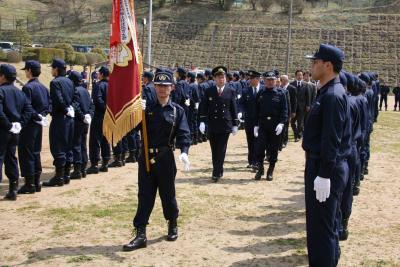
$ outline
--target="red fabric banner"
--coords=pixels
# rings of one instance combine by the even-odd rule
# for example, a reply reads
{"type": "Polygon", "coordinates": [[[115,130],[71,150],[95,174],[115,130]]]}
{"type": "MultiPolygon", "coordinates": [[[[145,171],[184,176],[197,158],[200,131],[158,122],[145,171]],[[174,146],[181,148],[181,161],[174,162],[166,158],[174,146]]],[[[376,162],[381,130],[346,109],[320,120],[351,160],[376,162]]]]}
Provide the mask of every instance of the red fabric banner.
{"type": "Polygon", "coordinates": [[[141,55],[137,43],[137,37],[136,20],[134,14],[134,5],[133,0],[113,0],[113,11],[111,24],[110,49],[110,75],[107,99],[107,109],[103,124],[103,129],[104,135],[110,143],[114,146],[129,132],[141,122],[142,116],[142,111],[140,107],[140,99],[142,70],[143,68],[141,55]]]}

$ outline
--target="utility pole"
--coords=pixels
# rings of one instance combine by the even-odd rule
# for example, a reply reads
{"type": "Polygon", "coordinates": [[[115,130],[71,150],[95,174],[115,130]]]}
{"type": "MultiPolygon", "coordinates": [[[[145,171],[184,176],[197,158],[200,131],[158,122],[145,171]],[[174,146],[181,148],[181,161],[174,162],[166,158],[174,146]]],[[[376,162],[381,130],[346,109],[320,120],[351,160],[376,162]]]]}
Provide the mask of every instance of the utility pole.
{"type": "Polygon", "coordinates": [[[144,19],[143,17],[142,22],[142,44],[141,49],[142,53],[142,57],[144,60],[144,44],[145,30],[145,26],[147,22],[145,17],[144,19]]]}
{"type": "Polygon", "coordinates": [[[148,43],[148,65],[151,66],[151,51],[152,39],[151,41],[152,35],[152,11],[153,5],[152,0],[150,0],[149,7],[149,26],[148,43]]]}
{"type": "Polygon", "coordinates": [[[291,32],[292,22],[293,4],[293,0],[290,0],[289,17],[288,29],[287,46],[286,63],[285,70],[285,74],[288,75],[289,71],[289,65],[291,49],[291,32]]]}

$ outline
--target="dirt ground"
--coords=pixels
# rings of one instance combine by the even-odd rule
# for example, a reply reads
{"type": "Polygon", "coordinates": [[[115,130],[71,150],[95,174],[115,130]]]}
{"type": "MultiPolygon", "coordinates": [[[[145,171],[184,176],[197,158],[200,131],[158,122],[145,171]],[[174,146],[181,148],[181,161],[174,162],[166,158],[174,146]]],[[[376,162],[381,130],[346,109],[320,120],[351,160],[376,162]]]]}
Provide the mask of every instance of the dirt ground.
{"type": "MultiPolygon", "coordinates": [[[[165,241],[167,226],[162,214],[161,204],[158,198],[148,228],[149,248],[127,253],[121,251],[122,245],[132,238],[132,220],[137,204],[137,164],[128,164],[123,168],[111,169],[108,173],[91,176],[60,188],[43,189],[41,193],[20,196],[16,202],[0,201],[0,266],[307,266],[305,232],[304,187],[303,177],[304,165],[304,154],[299,143],[291,143],[280,154],[273,182],[251,180],[255,176],[246,169],[246,144],[244,130],[237,135],[230,138],[225,167],[225,177],[217,184],[210,183],[211,159],[209,144],[205,143],[191,148],[190,153],[192,168],[190,172],[184,173],[179,162],[176,182],[178,203],[180,208],[179,228],[180,234],[179,239],[172,243],[165,241]]],[[[399,132],[400,128],[400,112],[381,112],[372,137],[372,154],[370,164],[370,173],[362,183],[361,193],[355,200],[351,219],[349,240],[341,243],[342,251],[340,266],[400,266],[400,218],[399,205],[400,181],[398,175],[400,160],[399,132]]],[[[44,168],[43,180],[47,180],[53,173],[52,161],[48,145],[48,133],[45,129],[42,157],[44,168]]],[[[0,194],[4,195],[9,184],[6,177],[0,185],[0,194]]],[[[390,111],[394,100],[390,98],[390,111]]]]}

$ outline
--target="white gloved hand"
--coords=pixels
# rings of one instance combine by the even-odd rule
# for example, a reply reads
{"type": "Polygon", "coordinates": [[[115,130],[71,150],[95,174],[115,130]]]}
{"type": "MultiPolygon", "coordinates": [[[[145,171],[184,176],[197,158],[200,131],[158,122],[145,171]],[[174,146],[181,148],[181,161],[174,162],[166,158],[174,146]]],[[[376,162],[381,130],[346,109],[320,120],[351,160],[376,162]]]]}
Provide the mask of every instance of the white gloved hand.
{"type": "Polygon", "coordinates": [[[92,120],[91,115],[89,114],[85,114],[84,117],[84,123],[90,125],[92,120]]]}
{"type": "Polygon", "coordinates": [[[258,137],[259,126],[255,126],[254,129],[254,137],[258,138],[256,137],[258,137]]]}
{"type": "Polygon", "coordinates": [[[76,117],[75,116],[75,112],[73,107],[71,106],[70,105],[67,109],[67,113],[66,115],[72,118],[76,117]]]}
{"type": "Polygon", "coordinates": [[[240,93],[238,96],[237,94],[237,99],[240,99],[241,97],[240,93]]]}
{"type": "Polygon", "coordinates": [[[199,103],[195,103],[195,108],[197,111],[199,107],[199,103]]]}
{"type": "Polygon", "coordinates": [[[329,178],[324,178],[317,176],[315,180],[314,181],[314,191],[316,191],[316,199],[320,202],[325,202],[328,197],[329,199],[330,193],[331,182],[329,178]]]}
{"type": "Polygon", "coordinates": [[[186,99],[185,102],[185,104],[188,108],[190,105],[190,99],[186,99]]]}
{"type": "Polygon", "coordinates": [[[22,128],[20,123],[18,122],[12,122],[12,126],[10,130],[9,131],[14,134],[19,134],[22,128]]]}
{"type": "Polygon", "coordinates": [[[238,116],[239,121],[242,117],[243,116],[241,112],[240,113],[239,111],[238,116]]]}
{"type": "Polygon", "coordinates": [[[146,110],[146,99],[141,99],[140,104],[142,110],[146,110]]]}
{"type": "Polygon", "coordinates": [[[189,158],[187,154],[188,153],[182,153],[179,157],[180,163],[181,161],[184,165],[184,171],[189,171],[190,169],[190,163],[189,158]]]}
{"type": "Polygon", "coordinates": [[[238,131],[238,126],[233,126],[232,131],[232,135],[236,135],[238,131]]]}
{"type": "Polygon", "coordinates": [[[284,124],[280,123],[281,124],[278,124],[275,130],[276,131],[276,135],[280,135],[281,134],[283,130],[284,124]]]}
{"type": "Polygon", "coordinates": [[[44,117],[40,114],[37,115],[41,118],[40,119],[39,121],[36,121],[34,122],[42,126],[43,127],[47,127],[49,124],[47,117],[44,117]]]}
{"type": "Polygon", "coordinates": [[[199,129],[202,134],[206,133],[205,132],[205,126],[204,122],[201,122],[199,126],[199,129]]]}

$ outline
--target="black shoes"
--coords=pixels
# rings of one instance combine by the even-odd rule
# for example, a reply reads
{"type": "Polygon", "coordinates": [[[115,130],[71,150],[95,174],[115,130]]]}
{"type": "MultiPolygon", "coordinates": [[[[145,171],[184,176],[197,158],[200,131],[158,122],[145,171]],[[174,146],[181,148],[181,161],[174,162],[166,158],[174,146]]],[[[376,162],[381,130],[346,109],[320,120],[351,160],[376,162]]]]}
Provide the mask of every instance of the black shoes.
{"type": "Polygon", "coordinates": [[[9,190],[7,194],[6,194],[4,198],[5,200],[16,201],[17,199],[18,182],[18,180],[11,182],[10,180],[9,185],[9,190]]]}
{"type": "Polygon", "coordinates": [[[82,165],[78,163],[74,164],[74,170],[71,174],[70,179],[80,179],[82,178],[82,174],[81,169],[82,171],[82,165]]]}
{"type": "Polygon", "coordinates": [[[25,184],[18,190],[18,194],[32,194],[36,192],[36,189],[34,183],[34,177],[30,176],[31,177],[25,177],[25,184]]]}
{"type": "Polygon", "coordinates": [[[254,179],[257,180],[261,180],[261,178],[264,174],[264,168],[263,166],[259,166],[258,168],[254,179]]]}
{"type": "Polygon", "coordinates": [[[109,164],[108,167],[112,168],[121,167],[123,166],[122,160],[121,157],[122,159],[121,155],[115,155],[114,160],[114,161],[109,164]]]}
{"type": "Polygon", "coordinates": [[[134,153],[135,152],[129,152],[129,153],[128,157],[127,157],[125,162],[128,163],[136,163],[137,161],[136,157],[134,153]]]}
{"type": "Polygon", "coordinates": [[[43,183],[43,186],[47,187],[62,186],[64,185],[64,167],[56,167],[56,172],[54,177],[53,177],[48,181],[43,183]]]}
{"type": "Polygon", "coordinates": [[[71,167],[71,163],[69,163],[67,162],[64,168],[64,185],[66,185],[70,183],[70,177],[71,167]]]}
{"type": "Polygon", "coordinates": [[[97,163],[96,164],[92,164],[86,171],[86,174],[97,174],[99,173],[99,169],[97,163]]]}
{"type": "Polygon", "coordinates": [[[273,172],[275,167],[275,163],[270,163],[269,167],[267,171],[267,175],[266,180],[268,181],[272,181],[273,179],[273,172]]]}
{"type": "Polygon", "coordinates": [[[108,172],[108,159],[107,161],[103,161],[102,165],[99,169],[100,172],[108,172]]]}
{"type": "Polygon", "coordinates": [[[339,239],[340,241],[344,241],[348,239],[349,232],[348,229],[348,223],[349,219],[347,218],[348,219],[343,219],[342,222],[342,228],[340,232],[339,230],[339,239]]]}
{"type": "Polygon", "coordinates": [[[178,233],[177,220],[175,219],[171,220],[169,220],[168,225],[168,230],[167,241],[176,241],[178,237],[178,233]]]}
{"type": "Polygon", "coordinates": [[[137,228],[136,229],[136,237],[129,243],[123,246],[123,251],[134,251],[134,250],[147,247],[147,241],[146,232],[146,228],[144,227],[139,227],[137,228]]]}

